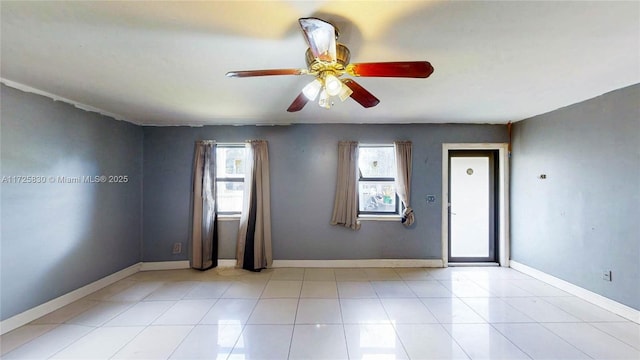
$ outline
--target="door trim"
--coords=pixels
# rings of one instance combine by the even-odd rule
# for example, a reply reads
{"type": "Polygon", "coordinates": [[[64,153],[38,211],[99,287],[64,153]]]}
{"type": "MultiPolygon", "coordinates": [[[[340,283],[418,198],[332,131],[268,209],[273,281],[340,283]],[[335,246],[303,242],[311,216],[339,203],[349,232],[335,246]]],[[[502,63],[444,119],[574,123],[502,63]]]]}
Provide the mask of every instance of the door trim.
{"type": "Polygon", "coordinates": [[[449,231],[448,227],[449,221],[448,201],[449,197],[449,150],[497,150],[498,154],[497,158],[499,170],[497,179],[498,185],[498,243],[498,254],[497,259],[500,266],[509,267],[509,256],[510,252],[509,245],[509,174],[508,143],[443,143],[442,152],[442,222],[441,226],[442,230],[442,259],[444,267],[448,267],[449,249],[449,231]]]}

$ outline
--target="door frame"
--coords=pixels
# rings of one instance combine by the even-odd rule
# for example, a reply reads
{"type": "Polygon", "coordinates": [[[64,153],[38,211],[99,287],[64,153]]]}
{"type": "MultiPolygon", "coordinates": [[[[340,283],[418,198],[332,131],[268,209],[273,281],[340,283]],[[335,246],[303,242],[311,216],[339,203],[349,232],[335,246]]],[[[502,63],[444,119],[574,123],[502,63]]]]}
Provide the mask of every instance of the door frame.
{"type": "Polygon", "coordinates": [[[497,216],[498,226],[498,249],[497,260],[500,266],[509,267],[509,256],[510,252],[509,245],[509,168],[508,147],[508,143],[443,143],[442,148],[442,226],[442,257],[443,267],[448,267],[449,249],[449,150],[498,150],[498,155],[496,160],[498,163],[498,178],[496,179],[498,187],[498,212],[497,216]]]}

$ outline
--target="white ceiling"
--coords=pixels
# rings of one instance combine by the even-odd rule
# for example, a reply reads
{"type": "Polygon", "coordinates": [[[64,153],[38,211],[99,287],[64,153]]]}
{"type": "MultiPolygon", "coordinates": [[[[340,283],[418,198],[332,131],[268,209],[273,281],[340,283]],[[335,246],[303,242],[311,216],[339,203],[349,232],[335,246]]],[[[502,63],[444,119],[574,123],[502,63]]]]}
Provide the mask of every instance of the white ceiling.
{"type": "Polygon", "coordinates": [[[521,120],[640,82],[640,2],[458,1],[300,1],[120,2],[1,1],[1,77],[3,83],[60,98],[84,108],[98,111],[138,124],[169,125],[331,123],[502,123],[521,120]],[[311,78],[304,76],[281,76],[235,79],[223,76],[230,70],[304,67],[305,42],[296,19],[309,16],[320,17],[337,25],[341,33],[339,40],[350,48],[352,62],[427,60],[436,68],[429,79],[360,78],[358,82],[382,101],[377,107],[365,109],[350,99],[326,111],[311,102],[297,114],[284,111],[311,78]]]}

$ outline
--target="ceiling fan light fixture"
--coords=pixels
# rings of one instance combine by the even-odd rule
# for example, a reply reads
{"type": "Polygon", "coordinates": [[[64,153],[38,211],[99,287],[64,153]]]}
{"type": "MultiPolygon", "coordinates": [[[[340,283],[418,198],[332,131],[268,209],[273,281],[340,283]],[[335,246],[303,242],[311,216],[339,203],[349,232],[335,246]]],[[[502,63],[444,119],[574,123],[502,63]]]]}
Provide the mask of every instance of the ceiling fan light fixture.
{"type": "Polygon", "coordinates": [[[313,101],[317,98],[318,94],[322,88],[324,86],[323,85],[320,79],[316,78],[302,89],[302,93],[311,101],[313,101]]]}
{"type": "Polygon", "coordinates": [[[325,89],[329,96],[337,96],[341,91],[343,83],[334,75],[332,74],[327,74],[325,77],[325,89]]]}
{"type": "Polygon", "coordinates": [[[325,88],[321,90],[318,103],[320,107],[322,107],[326,109],[330,109],[330,97],[325,88]]]}
{"type": "Polygon", "coordinates": [[[341,81],[341,87],[340,91],[338,95],[341,100],[343,102],[350,97],[353,92],[350,88],[343,83],[341,81]]]}

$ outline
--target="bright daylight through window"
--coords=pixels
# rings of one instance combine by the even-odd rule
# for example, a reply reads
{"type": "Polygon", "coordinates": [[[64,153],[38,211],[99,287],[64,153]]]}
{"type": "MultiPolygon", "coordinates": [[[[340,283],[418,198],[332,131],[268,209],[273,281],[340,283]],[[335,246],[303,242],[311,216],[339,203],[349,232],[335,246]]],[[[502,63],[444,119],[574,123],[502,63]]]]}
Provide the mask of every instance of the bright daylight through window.
{"type": "Polygon", "coordinates": [[[216,150],[216,196],[218,213],[225,215],[240,214],[242,210],[244,187],[245,165],[245,148],[244,144],[235,144],[231,145],[217,145],[216,150]]]}
{"type": "Polygon", "coordinates": [[[390,215],[399,214],[399,202],[397,198],[395,183],[396,173],[395,154],[393,145],[360,145],[358,152],[359,179],[358,183],[359,203],[359,214],[366,215],[390,215]]]}

